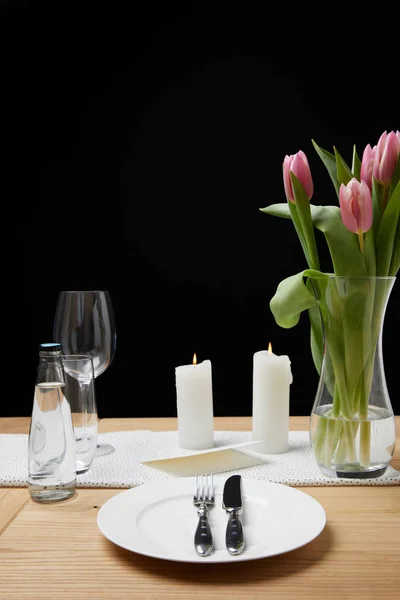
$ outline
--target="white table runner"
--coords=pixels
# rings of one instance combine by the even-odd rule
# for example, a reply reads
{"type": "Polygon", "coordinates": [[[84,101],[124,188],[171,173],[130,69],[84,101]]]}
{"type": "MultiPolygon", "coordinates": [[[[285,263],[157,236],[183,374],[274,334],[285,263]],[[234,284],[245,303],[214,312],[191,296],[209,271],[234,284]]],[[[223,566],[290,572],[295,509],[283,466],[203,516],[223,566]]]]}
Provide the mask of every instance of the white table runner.
{"type": "MultiPolygon", "coordinates": [[[[128,488],[138,484],[170,479],[171,476],[141,463],[146,461],[171,457],[192,455],[197,453],[179,448],[177,431],[156,432],[142,430],[138,431],[127,431],[99,434],[99,442],[110,443],[117,449],[108,456],[96,457],[89,471],[85,474],[78,477],[77,487],[128,488]]],[[[323,475],[316,464],[312,452],[307,431],[291,431],[289,435],[289,449],[287,453],[272,455],[261,455],[254,451],[250,445],[238,448],[242,452],[265,459],[265,463],[239,469],[244,478],[261,479],[293,486],[378,485],[400,485],[400,472],[390,467],[383,476],[375,479],[349,479],[329,478],[323,475]]],[[[19,487],[27,485],[27,448],[28,436],[24,434],[0,434],[0,486],[14,486],[19,487]]],[[[223,431],[215,431],[215,447],[222,448],[229,446],[251,442],[251,432],[223,431]]],[[[229,471],[223,470],[228,476],[238,470],[229,471]]]]}

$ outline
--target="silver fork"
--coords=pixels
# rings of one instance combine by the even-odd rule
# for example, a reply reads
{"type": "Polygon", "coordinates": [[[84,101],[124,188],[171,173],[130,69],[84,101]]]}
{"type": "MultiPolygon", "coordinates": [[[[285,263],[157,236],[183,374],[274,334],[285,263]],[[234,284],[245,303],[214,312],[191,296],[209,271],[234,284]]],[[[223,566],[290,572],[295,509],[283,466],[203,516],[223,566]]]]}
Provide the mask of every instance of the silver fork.
{"type": "Polygon", "coordinates": [[[210,555],[213,550],[213,542],[212,535],[208,519],[208,511],[214,504],[214,498],[213,475],[204,475],[196,475],[196,486],[193,500],[193,504],[198,507],[197,513],[199,517],[198,523],[194,538],[194,543],[196,551],[200,556],[204,557],[210,555]]]}

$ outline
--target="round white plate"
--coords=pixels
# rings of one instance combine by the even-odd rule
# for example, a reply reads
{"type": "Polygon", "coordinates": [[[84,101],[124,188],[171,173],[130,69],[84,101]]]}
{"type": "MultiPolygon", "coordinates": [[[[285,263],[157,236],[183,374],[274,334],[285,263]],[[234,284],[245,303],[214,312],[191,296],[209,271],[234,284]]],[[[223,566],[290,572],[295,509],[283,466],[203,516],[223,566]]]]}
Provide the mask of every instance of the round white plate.
{"type": "Polygon", "coordinates": [[[198,518],[192,500],[195,487],[195,478],[191,477],[145,484],[124,491],[109,499],[98,512],[97,523],[102,534],[113,543],[125,549],[144,555],[173,561],[222,563],[252,560],[276,555],[296,549],[308,543],[320,534],[326,524],[326,515],[322,506],[310,495],[289,486],[260,480],[242,479],[243,510],[241,516],[244,530],[245,548],[241,555],[231,556],[225,548],[225,532],[228,516],[222,508],[222,493],[226,477],[215,476],[214,480],[215,504],[208,514],[214,541],[214,552],[208,557],[199,557],[194,549],[193,540],[198,518]]]}

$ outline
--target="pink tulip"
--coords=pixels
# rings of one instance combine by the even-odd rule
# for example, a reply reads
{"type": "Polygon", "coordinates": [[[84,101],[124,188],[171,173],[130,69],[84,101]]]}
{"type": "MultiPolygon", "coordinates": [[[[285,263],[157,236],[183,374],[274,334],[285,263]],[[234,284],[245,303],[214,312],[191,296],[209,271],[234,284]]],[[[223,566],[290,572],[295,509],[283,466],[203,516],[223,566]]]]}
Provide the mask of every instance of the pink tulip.
{"type": "Polygon", "coordinates": [[[377,147],[371,148],[369,143],[365,148],[363,153],[361,167],[360,175],[360,179],[366,182],[370,190],[372,190],[372,178],[374,157],[376,152],[377,147]]]}
{"type": "Polygon", "coordinates": [[[293,155],[286,155],[283,164],[283,174],[284,186],[287,199],[294,203],[295,201],[292,183],[290,173],[291,172],[296,176],[302,185],[309,200],[312,198],[314,190],[313,182],[309,165],[307,158],[304,152],[300,150],[300,151],[293,155]]]}
{"type": "Polygon", "coordinates": [[[372,199],[370,190],[367,184],[363,179],[360,183],[356,178],[352,178],[347,185],[341,184],[339,192],[339,198],[342,220],[346,228],[352,232],[360,235],[370,229],[372,225],[373,218],[372,199]]]}
{"type": "Polygon", "coordinates": [[[374,157],[373,168],[373,177],[381,184],[386,186],[390,184],[400,151],[400,135],[392,130],[389,134],[385,131],[381,136],[378,142],[374,157]]]}

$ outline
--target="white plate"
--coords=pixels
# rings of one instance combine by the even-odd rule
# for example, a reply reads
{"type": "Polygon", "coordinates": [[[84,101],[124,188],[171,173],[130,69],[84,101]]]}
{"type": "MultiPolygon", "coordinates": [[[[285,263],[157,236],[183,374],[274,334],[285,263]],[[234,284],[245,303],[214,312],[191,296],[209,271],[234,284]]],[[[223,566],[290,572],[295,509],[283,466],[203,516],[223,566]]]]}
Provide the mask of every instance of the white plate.
{"type": "Polygon", "coordinates": [[[199,557],[194,549],[193,540],[198,518],[192,500],[195,487],[195,478],[191,477],[140,485],[120,493],[108,500],[98,512],[97,523],[100,530],[105,537],[118,546],[140,554],[173,561],[222,563],[252,560],[276,555],[296,549],[308,543],[320,534],[326,524],[326,515],[322,506],[311,496],[299,490],[280,484],[242,478],[243,511],[241,516],[244,529],[245,547],[243,553],[232,557],[225,548],[225,531],[228,516],[222,508],[222,493],[226,477],[214,476],[215,504],[208,516],[214,539],[214,551],[209,557],[199,557]]]}

